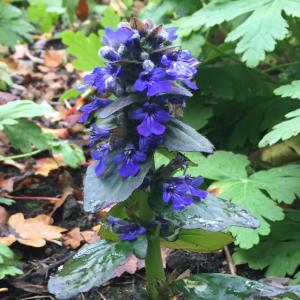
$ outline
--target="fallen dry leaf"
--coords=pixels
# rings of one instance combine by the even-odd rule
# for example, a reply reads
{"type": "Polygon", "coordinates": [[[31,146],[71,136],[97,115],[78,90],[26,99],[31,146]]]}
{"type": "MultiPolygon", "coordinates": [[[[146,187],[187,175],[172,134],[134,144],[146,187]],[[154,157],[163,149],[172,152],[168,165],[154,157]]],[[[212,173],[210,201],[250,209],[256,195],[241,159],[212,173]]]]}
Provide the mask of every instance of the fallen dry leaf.
{"type": "Polygon", "coordinates": [[[65,246],[69,246],[73,249],[77,249],[81,244],[86,243],[93,243],[100,239],[96,231],[83,231],[81,232],[79,227],[77,227],[73,229],[66,234],[63,239],[64,240],[64,244],[65,246]]]}
{"type": "Polygon", "coordinates": [[[53,240],[58,239],[62,237],[62,232],[67,231],[64,228],[52,225],[52,218],[46,215],[42,214],[32,218],[25,219],[23,213],[18,213],[11,216],[8,220],[8,226],[11,234],[5,237],[0,238],[0,242],[7,244],[11,244],[16,241],[22,244],[34,247],[42,247],[46,244],[46,240],[53,240]]]}
{"type": "Polygon", "coordinates": [[[48,176],[50,172],[59,168],[59,167],[66,166],[66,165],[62,159],[63,158],[56,157],[56,159],[55,159],[51,157],[45,157],[47,158],[36,159],[35,164],[33,167],[35,175],[36,174],[42,175],[44,176],[48,176]]]}
{"type": "Polygon", "coordinates": [[[2,206],[0,206],[0,226],[4,226],[7,222],[9,214],[8,213],[4,207],[2,206]]]}
{"type": "Polygon", "coordinates": [[[76,8],[76,14],[77,16],[82,22],[86,20],[88,16],[89,12],[89,7],[87,1],[88,0],[79,0],[78,4],[76,8]]]}
{"type": "Polygon", "coordinates": [[[56,129],[48,128],[42,128],[42,131],[46,133],[49,133],[53,135],[58,138],[66,139],[68,137],[69,133],[67,128],[60,128],[56,129]]]}
{"type": "Polygon", "coordinates": [[[4,174],[0,173],[0,191],[4,191],[9,192],[9,193],[13,191],[13,187],[15,179],[15,177],[11,177],[6,179],[4,179],[4,174]]]}
{"type": "Polygon", "coordinates": [[[64,61],[63,53],[61,51],[57,50],[46,50],[44,53],[44,63],[47,67],[51,68],[55,68],[61,65],[64,61]]]}

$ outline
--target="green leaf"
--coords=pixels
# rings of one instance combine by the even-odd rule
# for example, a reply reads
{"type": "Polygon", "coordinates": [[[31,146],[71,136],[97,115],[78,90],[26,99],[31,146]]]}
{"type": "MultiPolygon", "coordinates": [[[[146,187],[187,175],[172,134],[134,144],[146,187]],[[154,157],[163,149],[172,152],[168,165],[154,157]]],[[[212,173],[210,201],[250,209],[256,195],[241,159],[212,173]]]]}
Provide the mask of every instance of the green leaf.
{"type": "Polygon", "coordinates": [[[132,244],[126,241],[122,241],[117,243],[104,240],[101,240],[93,244],[86,245],[79,250],[72,258],[67,261],[57,275],[50,278],[48,285],[48,290],[60,299],[68,299],[82,292],[85,292],[89,290],[93,287],[98,287],[113,277],[117,268],[125,262],[132,253],[132,244]]]}
{"type": "Polygon", "coordinates": [[[98,36],[93,33],[86,37],[82,32],[76,32],[66,31],[61,34],[63,43],[68,46],[67,51],[77,58],[73,61],[73,65],[77,68],[81,70],[90,71],[95,67],[99,66],[103,66],[104,64],[103,60],[99,57],[98,52],[101,46],[102,46],[102,42],[98,36]]]}
{"type": "Polygon", "coordinates": [[[247,279],[239,276],[235,276],[227,274],[212,274],[193,275],[174,282],[171,287],[174,293],[183,295],[184,298],[190,300],[214,300],[218,299],[227,300],[237,300],[269,298],[284,299],[289,299],[300,300],[300,286],[289,286],[285,288],[281,288],[265,283],[247,279]]]}
{"type": "Polygon", "coordinates": [[[227,35],[226,42],[238,41],[235,52],[242,55],[242,60],[245,61],[247,66],[254,67],[258,65],[260,61],[264,60],[267,52],[273,51],[277,42],[284,39],[288,32],[288,23],[283,17],[283,12],[287,15],[296,16],[300,17],[300,9],[297,0],[256,0],[250,1],[246,0],[234,1],[214,0],[195,13],[191,17],[187,17],[173,24],[179,26],[179,34],[187,36],[193,31],[197,32],[203,25],[207,28],[212,27],[225,21],[229,21],[236,20],[237,17],[241,17],[237,20],[238,25],[227,35]]]}
{"type": "Polygon", "coordinates": [[[278,88],[274,90],[275,95],[278,95],[282,97],[289,97],[295,99],[300,99],[300,80],[296,80],[296,81],[291,82],[291,84],[281,86],[278,88]]]}
{"type": "Polygon", "coordinates": [[[192,32],[190,36],[180,38],[179,42],[182,48],[190,51],[194,57],[199,57],[202,51],[202,47],[205,43],[205,39],[200,31],[196,32],[192,32]]]}
{"type": "Polygon", "coordinates": [[[194,129],[188,125],[174,118],[168,123],[168,125],[164,137],[164,141],[163,145],[170,151],[191,151],[211,153],[213,152],[214,147],[209,140],[199,133],[194,129]]]}
{"type": "Polygon", "coordinates": [[[285,217],[282,208],[277,205],[275,201],[284,202],[290,204],[300,193],[300,187],[298,183],[300,178],[300,165],[287,165],[265,171],[256,172],[251,175],[248,174],[247,169],[250,163],[246,156],[223,151],[218,151],[206,158],[196,153],[185,153],[186,156],[194,162],[198,164],[198,167],[189,167],[189,173],[193,176],[202,176],[215,181],[208,189],[219,196],[245,208],[255,217],[260,221],[261,227],[255,230],[244,228],[233,228],[230,230],[236,238],[235,243],[242,248],[248,249],[259,242],[260,235],[268,235],[270,232],[270,226],[268,221],[274,221],[281,220],[285,217]]]}
{"type": "Polygon", "coordinates": [[[53,112],[53,110],[50,106],[46,106],[35,103],[33,101],[27,100],[16,100],[18,101],[13,101],[6,104],[0,106],[0,126],[1,128],[1,124],[8,124],[7,121],[14,120],[21,118],[30,118],[38,116],[41,116],[48,112],[53,112]]]}
{"type": "Polygon", "coordinates": [[[33,26],[22,18],[22,12],[16,7],[8,4],[0,3],[0,43],[4,45],[9,47],[13,47],[20,41],[26,40],[30,40],[31,38],[29,33],[34,31],[33,26]]]}
{"type": "Polygon", "coordinates": [[[25,119],[18,119],[18,123],[10,125],[4,125],[4,132],[9,139],[13,147],[20,150],[24,153],[31,152],[33,145],[40,149],[47,149],[48,145],[46,137],[43,135],[42,131],[39,126],[38,126],[33,122],[29,120],[25,119]]]}
{"type": "Polygon", "coordinates": [[[104,28],[108,27],[114,30],[117,29],[118,25],[120,21],[120,18],[116,12],[109,6],[107,6],[103,13],[102,17],[101,18],[101,23],[104,28]]]}
{"type": "Polygon", "coordinates": [[[183,210],[177,211],[168,206],[160,206],[159,211],[163,217],[165,219],[171,222],[177,227],[187,229],[200,229],[215,232],[222,231],[232,226],[251,228],[258,228],[260,224],[255,218],[244,209],[230,202],[219,199],[210,194],[206,198],[200,201],[195,201],[183,210]]]}
{"type": "Polygon", "coordinates": [[[11,276],[15,276],[23,273],[21,270],[16,267],[16,265],[18,261],[15,256],[13,252],[6,246],[4,244],[0,243],[0,281],[8,275],[11,276]]]}
{"type": "Polygon", "coordinates": [[[129,197],[142,183],[152,164],[151,160],[140,165],[141,169],[137,175],[133,177],[124,178],[119,175],[118,171],[119,166],[111,161],[116,154],[117,153],[113,152],[107,156],[106,164],[107,166],[105,172],[101,176],[97,177],[94,169],[97,163],[97,162],[88,167],[84,183],[84,209],[88,212],[96,212],[108,206],[113,203],[121,202],[129,198],[129,197]]]}
{"type": "Polygon", "coordinates": [[[14,204],[15,202],[14,200],[0,196],[0,204],[7,205],[9,206],[10,205],[14,204]]]}
{"type": "Polygon", "coordinates": [[[215,232],[211,232],[198,229],[180,229],[178,237],[175,241],[171,242],[163,238],[161,241],[162,246],[172,249],[180,249],[188,251],[207,253],[211,252],[216,251],[233,242],[233,238],[229,233],[215,232]]]}
{"type": "Polygon", "coordinates": [[[72,99],[71,98],[79,97],[77,96],[81,95],[81,93],[78,89],[74,88],[72,88],[68,90],[62,94],[59,98],[60,101],[72,99]]]}
{"type": "Polygon", "coordinates": [[[137,239],[136,241],[132,242],[133,248],[133,254],[140,259],[145,259],[145,258],[147,254],[147,249],[148,245],[147,238],[145,235],[140,235],[137,239]]]}
{"type": "Polygon", "coordinates": [[[51,147],[54,152],[54,153],[58,153],[62,155],[64,162],[73,168],[78,168],[81,164],[85,162],[85,157],[82,148],[74,144],[71,144],[67,141],[55,141],[51,143],[50,142],[51,147]]]}
{"type": "Polygon", "coordinates": [[[300,132],[300,109],[297,109],[285,115],[286,119],[289,119],[274,126],[270,132],[266,134],[263,138],[259,143],[259,147],[264,147],[268,145],[272,145],[281,140],[284,141],[294,136],[297,136],[300,132]]]}
{"type": "Polygon", "coordinates": [[[267,268],[266,272],[266,276],[286,277],[287,275],[292,276],[296,271],[300,263],[300,252],[299,254],[300,242],[299,234],[300,226],[300,211],[288,211],[284,220],[280,222],[274,222],[271,226],[271,233],[268,237],[263,237],[258,245],[249,250],[245,250],[237,248],[233,258],[236,263],[248,263],[249,267],[253,269],[260,270],[267,268]]]}

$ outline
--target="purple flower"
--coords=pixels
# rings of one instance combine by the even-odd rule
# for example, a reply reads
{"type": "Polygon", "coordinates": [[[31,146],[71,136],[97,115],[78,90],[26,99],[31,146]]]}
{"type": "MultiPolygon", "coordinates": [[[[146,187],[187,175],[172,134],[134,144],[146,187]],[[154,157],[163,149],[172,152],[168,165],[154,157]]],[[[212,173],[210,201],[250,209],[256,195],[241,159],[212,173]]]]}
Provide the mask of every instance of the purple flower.
{"type": "Polygon", "coordinates": [[[108,46],[104,46],[102,47],[101,47],[98,53],[99,53],[99,56],[103,56],[102,57],[113,62],[119,60],[120,58],[120,57],[117,51],[115,51],[112,47],[108,46]]]}
{"type": "Polygon", "coordinates": [[[94,68],[93,72],[87,75],[83,78],[84,83],[86,83],[80,88],[86,88],[90,86],[96,87],[97,89],[100,93],[104,93],[106,89],[114,89],[116,85],[116,79],[121,69],[121,67],[111,66],[113,65],[108,64],[106,68],[102,68],[98,67],[94,68]]]}
{"type": "Polygon", "coordinates": [[[105,170],[106,166],[106,160],[107,156],[111,150],[109,143],[103,143],[100,147],[93,151],[91,155],[93,159],[98,161],[98,163],[95,168],[95,172],[97,176],[101,176],[105,170]]]}
{"type": "Polygon", "coordinates": [[[132,241],[136,240],[138,236],[146,233],[146,229],[138,224],[134,223],[129,223],[121,219],[110,216],[107,219],[108,225],[109,223],[112,227],[112,228],[115,233],[122,234],[118,237],[122,240],[125,240],[132,241]]]}
{"type": "Polygon", "coordinates": [[[118,170],[119,174],[123,177],[126,178],[130,176],[134,176],[140,171],[140,167],[138,163],[140,163],[145,162],[146,158],[146,154],[142,152],[137,150],[132,146],[127,146],[126,148],[116,155],[113,159],[114,163],[121,164],[121,166],[118,170]]]}
{"type": "Polygon", "coordinates": [[[163,201],[166,203],[172,202],[172,208],[175,210],[182,210],[187,206],[191,204],[192,204],[192,198],[191,196],[186,194],[186,187],[181,184],[179,184],[175,181],[170,182],[172,183],[167,183],[163,184],[163,201]]]}
{"type": "Polygon", "coordinates": [[[81,123],[83,123],[87,121],[91,113],[96,110],[103,108],[112,102],[112,100],[99,98],[95,96],[92,98],[95,99],[91,102],[81,107],[81,110],[83,113],[79,121],[81,123]]]}
{"type": "Polygon", "coordinates": [[[163,140],[163,136],[161,135],[154,135],[152,134],[146,137],[144,136],[139,136],[139,149],[143,152],[148,152],[150,149],[153,150],[157,149],[160,144],[162,144],[163,140]]]}
{"type": "Polygon", "coordinates": [[[164,79],[166,75],[166,71],[162,68],[158,67],[154,68],[150,71],[144,71],[140,73],[139,77],[136,81],[134,85],[134,86],[136,90],[141,92],[147,89],[147,96],[152,96],[158,94],[162,92],[169,92],[171,89],[171,85],[170,81],[164,79]]]}
{"type": "Polygon", "coordinates": [[[177,37],[176,33],[177,29],[175,28],[169,28],[171,29],[167,29],[168,37],[166,38],[170,41],[173,41],[177,39],[177,37]]]}
{"type": "Polygon", "coordinates": [[[135,120],[142,120],[142,121],[139,126],[138,124],[137,130],[140,135],[147,137],[151,135],[152,134],[156,135],[160,135],[164,133],[166,128],[166,126],[160,123],[164,123],[170,120],[169,113],[162,109],[157,105],[153,103],[148,103],[148,102],[144,104],[142,108],[139,108],[132,112],[132,118],[135,120]]]}
{"type": "Polygon", "coordinates": [[[99,127],[95,124],[93,124],[92,127],[92,131],[88,145],[90,147],[91,147],[99,140],[104,138],[108,138],[111,128],[101,127],[99,127]]]}
{"type": "Polygon", "coordinates": [[[133,31],[128,28],[122,27],[123,28],[119,28],[115,31],[114,31],[110,28],[106,28],[105,31],[104,38],[103,36],[103,41],[106,46],[109,46],[116,50],[119,48],[120,44],[122,44],[126,43],[133,34],[133,31]]]}
{"type": "Polygon", "coordinates": [[[161,61],[162,64],[167,67],[166,72],[168,75],[177,79],[188,79],[192,77],[196,74],[197,70],[196,67],[199,63],[198,59],[193,58],[190,52],[186,50],[180,50],[176,51],[171,51],[166,54],[162,56],[161,61]]]}
{"type": "Polygon", "coordinates": [[[183,177],[179,177],[174,180],[178,180],[179,184],[182,184],[186,189],[186,193],[190,195],[194,198],[195,197],[200,199],[198,200],[205,199],[207,196],[207,191],[202,190],[198,188],[204,181],[205,180],[201,177],[198,177],[194,178],[190,176],[187,176],[183,177]]]}

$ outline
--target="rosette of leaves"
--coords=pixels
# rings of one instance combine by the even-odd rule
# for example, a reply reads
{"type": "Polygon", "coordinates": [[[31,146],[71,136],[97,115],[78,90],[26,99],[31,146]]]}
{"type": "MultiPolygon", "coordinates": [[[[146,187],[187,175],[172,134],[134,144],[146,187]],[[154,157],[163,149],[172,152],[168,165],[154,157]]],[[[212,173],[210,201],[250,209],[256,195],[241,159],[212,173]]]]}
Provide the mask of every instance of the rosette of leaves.
{"type": "Polygon", "coordinates": [[[78,88],[87,93],[94,93],[83,107],[80,122],[91,124],[91,133],[89,145],[92,149],[91,155],[95,162],[89,166],[84,182],[84,209],[88,212],[96,212],[113,205],[106,218],[106,225],[102,225],[101,234],[103,239],[95,244],[86,246],[68,261],[58,274],[50,278],[48,289],[60,299],[66,299],[100,285],[114,276],[115,269],[124,263],[133,254],[141,259],[145,259],[146,273],[148,281],[148,298],[153,299],[168,299],[169,291],[166,284],[160,249],[161,241],[166,247],[207,252],[218,250],[232,241],[231,234],[224,232],[228,227],[235,226],[254,228],[259,227],[259,222],[243,208],[210,195],[198,187],[203,183],[203,178],[189,175],[174,177],[175,173],[180,169],[188,170],[189,161],[180,151],[212,153],[214,148],[208,140],[194,129],[177,118],[183,115],[186,98],[193,96],[191,91],[198,88],[192,80],[196,73],[198,62],[189,51],[180,49],[171,43],[176,39],[175,29],[166,30],[162,25],[155,25],[149,18],[142,22],[134,17],[129,23],[121,22],[116,30],[106,28],[103,40],[104,45],[98,52],[106,61],[105,67],[97,67],[89,74],[84,77],[83,82],[78,88]],[[170,162],[158,167],[154,162],[154,154],[162,151],[170,158],[170,162]]]}

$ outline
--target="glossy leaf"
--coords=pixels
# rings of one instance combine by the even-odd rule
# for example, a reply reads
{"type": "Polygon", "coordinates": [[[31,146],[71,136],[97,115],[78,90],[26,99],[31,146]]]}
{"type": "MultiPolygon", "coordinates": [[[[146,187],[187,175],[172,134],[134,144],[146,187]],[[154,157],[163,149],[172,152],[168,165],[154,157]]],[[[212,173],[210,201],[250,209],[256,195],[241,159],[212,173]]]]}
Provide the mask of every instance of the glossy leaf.
{"type": "Polygon", "coordinates": [[[91,212],[95,212],[104,208],[108,206],[113,203],[121,202],[127,199],[142,183],[152,164],[152,161],[148,161],[140,165],[141,169],[137,175],[133,177],[124,178],[120,176],[117,170],[119,166],[111,161],[116,153],[111,153],[107,159],[107,167],[105,171],[101,176],[97,177],[95,173],[95,162],[93,165],[89,166],[84,181],[84,207],[85,211],[91,212]]]}
{"type": "Polygon", "coordinates": [[[168,124],[166,132],[164,138],[164,146],[170,151],[182,151],[201,152],[212,153],[214,148],[210,141],[202,135],[198,133],[195,129],[184,123],[176,119],[172,119],[168,124]]]}
{"type": "Polygon", "coordinates": [[[161,241],[162,246],[172,249],[178,249],[197,252],[208,253],[221,249],[225,246],[233,242],[233,239],[231,235],[232,234],[220,232],[211,232],[198,229],[181,229],[176,240],[174,241],[169,241],[163,238],[161,241]]]}
{"type": "Polygon", "coordinates": [[[68,299],[82,292],[86,292],[93,287],[99,286],[107,281],[114,276],[117,268],[124,263],[132,253],[132,243],[123,241],[117,243],[104,240],[101,240],[93,244],[86,245],[79,250],[72,258],[68,260],[56,276],[50,277],[48,285],[49,292],[55,295],[59,299],[68,299]]]}
{"type": "Polygon", "coordinates": [[[112,102],[112,103],[100,110],[99,115],[100,118],[104,118],[108,117],[114,113],[128,106],[137,101],[138,101],[139,97],[134,95],[130,95],[130,96],[120,98],[115,101],[112,102]]]}
{"type": "Polygon", "coordinates": [[[200,201],[195,201],[190,205],[181,211],[176,211],[169,206],[161,207],[160,212],[164,218],[172,222],[177,227],[188,229],[200,229],[215,232],[222,231],[232,226],[251,228],[256,228],[260,225],[259,221],[246,210],[228,201],[219,199],[210,194],[208,194],[207,198],[200,201]]]}
{"type": "Polygon", "coordinates": [[[269,298],[274,297],[278,297],[286,299],[293,299],[295,300],[300,299],[300,286],[290,286],[286,288],[279,288],[265,283],[247,279],[242,277],[225,274],[203,274],[199,275],[193,275],[174,282],[172,285],[172,289],[174,293],[183,295],[185,299],[192,300],[214,300],[218,299],[227,300],[249,300],[260,299],[264,297],[269,298]]]}

